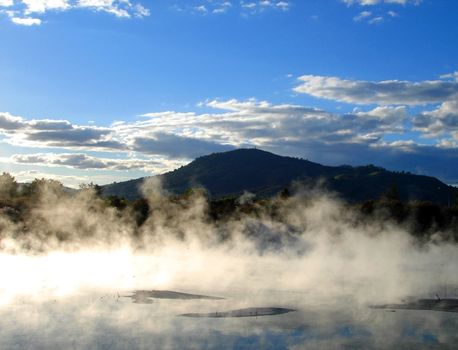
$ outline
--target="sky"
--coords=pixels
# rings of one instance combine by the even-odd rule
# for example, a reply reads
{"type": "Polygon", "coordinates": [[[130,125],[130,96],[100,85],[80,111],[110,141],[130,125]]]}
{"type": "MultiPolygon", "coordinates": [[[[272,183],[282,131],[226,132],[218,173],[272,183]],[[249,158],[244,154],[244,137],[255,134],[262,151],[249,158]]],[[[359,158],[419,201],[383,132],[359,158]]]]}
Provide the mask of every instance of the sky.
{"type": "Polygon", "coordinates": [[[0,171],[9,172],[20,182],[42,177],[58,179],[71,188],[89,182],[103,184],[162,173],[179,167],[202,155],[244,147],[255,147],[278,154],[297,157],[328,165],[357,165],[374,164],[392,170],[435,176],[450,185],[458,182],[458,1],[454,0],[84,0],[0,0],[0,171]]]}

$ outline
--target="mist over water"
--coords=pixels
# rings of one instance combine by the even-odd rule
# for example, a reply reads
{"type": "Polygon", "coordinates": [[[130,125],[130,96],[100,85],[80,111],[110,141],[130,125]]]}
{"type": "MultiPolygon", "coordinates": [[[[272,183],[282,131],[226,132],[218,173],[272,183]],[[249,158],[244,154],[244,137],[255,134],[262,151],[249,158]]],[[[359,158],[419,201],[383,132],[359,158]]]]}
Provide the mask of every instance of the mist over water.
{"type": "Polygon", "coordinates": [[[202,193],[194,192],[185,201],[173,200],[162,189],[155,179],[144,184],[143,192],[148,201],[150,212],[145,222],[138,227],[134,213],[105,206],[90,189],[71,196],[59,192],[50,185],[42,189],[24,224],[3,213],[0,217],[1,241],[0,264],[0,348],[218,348],[331,348],[342,347],[397,348],[400,343],[415,348],[432,346],[451,347],[456,341],[457,314],[426,311],[398,311],[394,313],[368,308],[372,304],[397,302],[407,297],[453,296],[458,280],[456,272],[458,258],[456,246],[433,235],[430,242],[418,242],[403,228],[382,220],[365,221],[331,194],[314,189],[298,190],[296,195],[288,199],[277,198],[267,206],[260,206],[247,195],[243,200],[256,209],[249,214],[240,211],[223,220],[211,220],[208,216],[208,203],[202,193]],[[255,307],[277,307],[297,310],[288,314],[240,319],[189,319],[178,315],[189,313],[213,313],[255,307]],[[153,299],[151,304],[135,304],[130,297],[135,290],[167,290],[220,297],[225,299],[193,300],[153,299]]]}

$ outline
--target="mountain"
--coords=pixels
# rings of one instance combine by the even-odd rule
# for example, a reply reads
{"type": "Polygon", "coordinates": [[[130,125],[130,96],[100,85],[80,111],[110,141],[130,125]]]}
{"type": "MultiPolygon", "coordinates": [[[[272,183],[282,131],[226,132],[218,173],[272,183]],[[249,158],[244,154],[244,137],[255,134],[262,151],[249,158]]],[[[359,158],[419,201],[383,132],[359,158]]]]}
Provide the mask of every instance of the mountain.
{"type": "MultiPolygon", "coordinates": [[[[302,159],[281,156],[257,149],[240,149],[221,153],[216,153],[200,157],[185,166],[159,176],[165,189],[172,193],[179,194],[185,192],[188,188],[204,187],[213,199],[228,196],[239,195],[246,190],[261,197],[268,197],[276,194],[286,188],[290,187],[293,181],[309,183],[321,182],[325,188],[339,193],[341,197],[351,202],[355,202],[379,198],[390,191],[397,193],[402,200],[425,200],[446,205],[456,197],[456,188],[447,185],[433,177],[417,175],[401,172],[394,172],[372,165],[356,167],[348,166],[327,166],[302,159]]],[[[140,178],[133,180],[103,186],[103,192],[105,196],[116,195],[131,199],[140,198],[139,188],[144,178],[140,178]]]]}

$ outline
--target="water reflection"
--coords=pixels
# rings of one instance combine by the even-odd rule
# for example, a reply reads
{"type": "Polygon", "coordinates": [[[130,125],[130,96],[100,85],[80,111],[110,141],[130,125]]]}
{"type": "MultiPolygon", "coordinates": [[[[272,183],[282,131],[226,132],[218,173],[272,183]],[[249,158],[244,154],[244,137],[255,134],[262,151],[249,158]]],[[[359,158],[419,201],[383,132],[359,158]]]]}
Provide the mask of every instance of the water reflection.
{"type": "Polygon", "coordinates": [[[408,310],[422,310],[437,311],[458,313],[458,299],[441,299],[438,295],[436,299],[424,299],[412,300],[397,304],[393,304],[377,305],[371,307],[375,309],[408,310]]]}
{"type": "Polygon", "coordinates": [[[193,300],[206,300],[219,300],[224,298],[203,295],[193,294],[173,291],[165,290],[137,290],[130,296],[134,303],[145,304],[149,304],[153,303],[153,299],[170,299],[193,300]]]}
{"type": "Polygon", "coordinates": [[[279,315],[287,313],[296,311],[297,310],[283,308],[273,307],[251,307],[253,308],[248,308],[226,311],[221,312],[201,313],[189,313],[183,314],[180,316],[199,318],[199,317],[216,318],[246,317],[253,317],[268,316],[279,315]]]}
{"type": "Polygon", "coordinates": [[[375,309],[359,304],[350,297],[321,303],[304,293],[269,292],[259,293],[235,291],[226,294],[224,299],[174,299],[152,298],[151,304],[138,304],[123,296],[125,292],[99,293],[88,293],[70,297],[40,301],[21,299],[0,308],[0,349],[232,349],[333,349],[338,348],[359,349],[425,349],[438,348],[453,349],[458,342],[457,328],[458,318],[454,313],[408,310],[398,310],[394,313],[381,309],[375,309]],[[261,317],[216,318],[191,318],[178,316],[187,313],[205,314],[230,310],[261,310],[262,305],[276,305],[280,308],[297,310],[293,312],[261,317]]]}

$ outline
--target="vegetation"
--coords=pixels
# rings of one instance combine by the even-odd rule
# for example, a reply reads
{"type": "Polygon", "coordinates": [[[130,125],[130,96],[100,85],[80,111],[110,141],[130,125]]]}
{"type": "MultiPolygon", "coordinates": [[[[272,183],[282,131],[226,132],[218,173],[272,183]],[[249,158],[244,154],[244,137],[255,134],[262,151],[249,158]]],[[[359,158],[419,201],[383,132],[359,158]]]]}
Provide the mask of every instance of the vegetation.
{"type": "MultiPolygon", "coordinates": [[[[95,184],[82,185],[79,193],[88,193],[91,200],[92,211],[97,212],[109,211],[116,217],[128,217],[138,230],[149,220],[154,219],[154,212],[160,209],[175,215],[167,207],[180,210],[195,205],[195,197],[203,198],[206,220],[216,225],[232,220],[236,221],[246,217],[259,218],[269,218],[273,220],[281,221],[293,196],[291,189],[286,187],[279,191],[279,195],[270,198],[256,197],[252,195],[232,196],[216,199],[212,199],[208,193],[199,188],[189,189],[180,195],[169,195],[166,204],[160,202],[158,205],[166,208],[151,207],[151,202],[144,198],[131,200],[114,195],[103,197],[100,190],[95,184]]],[[[394,224],[403,228],[421,241],[429,241],[433,239],[447,240],[454,242],[458,242],[458,196],[448,206],[426,201],[402,201],[397,185],[393,184],[388,190],[377,199],[354,203],[343,204],[349,212],[355,213],[354,220],[360,223],[371,223],[394,224]]],[[[28,228],[37,225],[37,221],[30,221],[30,214],[35,208],[46,206],[48,202],[64,201],[78,194],[66,192],[62,184],[55,180],[37,179],[29,184],[18,184],[11,175],[4,173],[0,176],[0,238],[5,228],[2,218],[7,218],[12,222],[22,224],[22,232],[27,232],[28,228]]],[[[83,236],[92,229],[90,224],[84,222],[86,218],[81,218],[82,222],[78,224],[83,236]]],[[[313,201],[313,195],[309,198],[303,193],[300,201],[313,201]]],[[[67,239],[65,233],[59,233],[59,239],[67,239]]],[[[171,216],[168,221],[173,221],[171,216]]]]}

